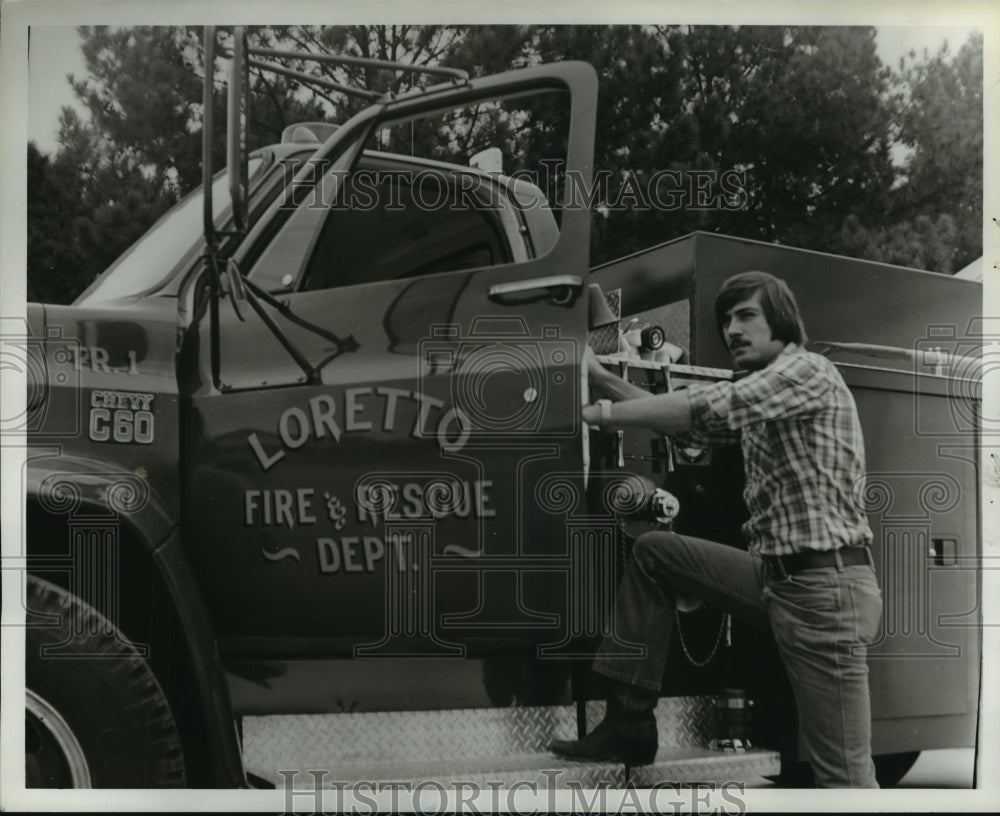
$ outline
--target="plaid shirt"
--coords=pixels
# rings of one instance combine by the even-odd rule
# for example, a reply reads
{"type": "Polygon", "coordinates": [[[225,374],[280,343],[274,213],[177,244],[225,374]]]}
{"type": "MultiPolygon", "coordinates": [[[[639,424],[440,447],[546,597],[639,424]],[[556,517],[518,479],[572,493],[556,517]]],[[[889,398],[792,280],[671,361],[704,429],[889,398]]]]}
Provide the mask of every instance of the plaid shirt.
{"type": "Polygon", "coordinates": [[[706,446],[741,443],[745,470],[744,497],[751,517],[742,529],[752,551],[762,555],[785,555],[806,550],[828,550],[871,543],[872,535],[860,497],[863,493],[865,472],[864,442],[854,400],[835,366],[826,358],[790,343],[768,366],[734,382],[721,382],[689,390],[694,430],[687,437],[706,446]]]}

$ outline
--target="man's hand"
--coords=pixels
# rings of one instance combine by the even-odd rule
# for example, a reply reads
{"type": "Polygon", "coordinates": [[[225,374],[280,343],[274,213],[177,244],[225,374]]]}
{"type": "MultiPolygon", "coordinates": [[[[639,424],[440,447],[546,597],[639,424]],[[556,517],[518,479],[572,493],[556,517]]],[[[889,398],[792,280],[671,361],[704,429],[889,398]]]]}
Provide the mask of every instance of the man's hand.
{"type": "Polygon", "coordinates": [[[602,396],[608,397],[615,401],[640,398],[649,395],[647,391],[624,380],[604,367],[598,360],[597,356],[588,345],[584,351],[582,361],[586,371],[591,390],[601,392],[597,395],[592,395],[592,399],[602,396]]]}
{"type": "Polygon", "coordinates": [[[591,426],[599,426],[601,421],[601,415],[600,406],[593,404],[583,406],[582,411],[582,419],[585,424],[591,426]]]}
{"type": "Polygon", "coordinates": [[[591,388],[610,398],[613,403],[610,410],[612,417],[611,422],[602,420],[600,405],[593,404],[584,406],[581,413],[582,420],[588,424],[609,427],[646,427],[663,434],[675,433],[691,429],[691,415],[688,392],[684,391],[650,395],[648,391],[625,380],[605,369],[588,346],[584,352],[582,361],[585,366],[591,388]]]}
{"type": "Polygon", "coordinates": [[[606,377],[608,373],[597,359],[597,356],[589,345],[584,348],[583,363],[586,368],[587,374],[592,384],[597,385],[606,377]]]}

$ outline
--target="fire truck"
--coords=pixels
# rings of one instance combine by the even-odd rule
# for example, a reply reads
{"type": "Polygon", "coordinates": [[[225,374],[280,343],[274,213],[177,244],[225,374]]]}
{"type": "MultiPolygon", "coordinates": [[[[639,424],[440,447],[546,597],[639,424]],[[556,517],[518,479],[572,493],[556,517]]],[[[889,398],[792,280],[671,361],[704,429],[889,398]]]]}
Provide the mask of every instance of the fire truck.
{"type": "MultiPolygon", "coordinates": [[[[649,432],[604,433],[581,424],[580,406],[591,401],[581,354],[588,342],[604,364],[654,393],[733,377],[711,313],[718,283],[734,272],[761,269],[787,280],[800,302],[813,347],[835,361],[856,400],[866,438],[869,479],[858,491],[875,533],[873,554],[884,596],[883,625],[869,655],[875,757],[882,784],[893,784],[925,749],[975,746],[980,685],[979,370],[983,338],[980,284],[919,271],[708,233],[693,233],[592,269],[589,259],[597,74],[588,64],[565,62],[472,79],[460,70],[428,69],[410,92],[380,96],[345,123],[291,125],[281,143],[248,153],[243,119],[248,65],[283,70],[280,52],[251,51],[238,33],[232,44],[227,171],[212,172],[212,88],[207,82],[204,185],[174,207],[70,306],[29,304],[25,326],[4,325],[4,348],[17,349],[28,375],[25,472],[26,774],[28,787],[323,787],[353,780],[540,780],[554,785],[654,785],[670,779],[803,783],[803,760],[790,688],[770,637],[695,601],[683,605],[658,708],[661,749],[649,766],[568,762],[548,753],[549,740],[582,734],[601,717],[603,689],[588,667],[602,637],[616,637],[612,599],[632,540],[668,522],[678,531],[741,547],[743,470],[737,450],[688,448],[649,432]],[[517,132],[552,133],[541,148],[523,148],[517,132]],[[503,149],[479,149],[494,131],[504,133],[503,149]]],[[[206,65],[214,65],[217,34],[206,31],[206,65]]]]}

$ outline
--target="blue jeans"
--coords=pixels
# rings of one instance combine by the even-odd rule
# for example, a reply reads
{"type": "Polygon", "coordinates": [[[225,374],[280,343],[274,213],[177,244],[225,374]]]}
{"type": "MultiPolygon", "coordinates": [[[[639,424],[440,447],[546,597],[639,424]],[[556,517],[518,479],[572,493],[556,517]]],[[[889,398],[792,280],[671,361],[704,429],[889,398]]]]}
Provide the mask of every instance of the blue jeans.
{"type": "Polygon", "coordinates": [[[734,547],[670,533],[654,532],[642,536],[636,542],[616,596],[614,637],[605,638],[593,667],[596,672],[628,684],[659,691],[673,625],[677,594],[702,598],[716,608],[773,633],[795,696],[804,747],[819,787],[877,787],[870,750],[871,713],[866,650],[877,634],[883,604],[873,568],[866,564],[805,570],[789,576],[772,575],[761,559],[734,547]],[[634,657],[634,645],[642,645],[642,656],[634,657]]]}

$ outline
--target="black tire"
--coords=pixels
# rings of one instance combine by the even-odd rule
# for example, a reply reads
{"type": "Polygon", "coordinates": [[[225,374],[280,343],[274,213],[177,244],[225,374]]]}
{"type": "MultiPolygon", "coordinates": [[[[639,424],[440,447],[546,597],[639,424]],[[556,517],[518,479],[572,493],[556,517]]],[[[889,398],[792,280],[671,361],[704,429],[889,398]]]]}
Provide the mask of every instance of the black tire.
{"type": "Polygon", "coordinates": [[[185,785],[185,768],[177,726],[163,691],[142,655],[102,614],[67,591],[35,576],[28,576],[27,625],[25,652],[26,718],[26,787],[161,788],[185,785]]]}
{"type": "Polygon", "coordinates": [[[876,778],[881,788],[890,788],[896,786],[914,765],[920,755],[919,751],[873,756],[876,773],[876,778]]]}

